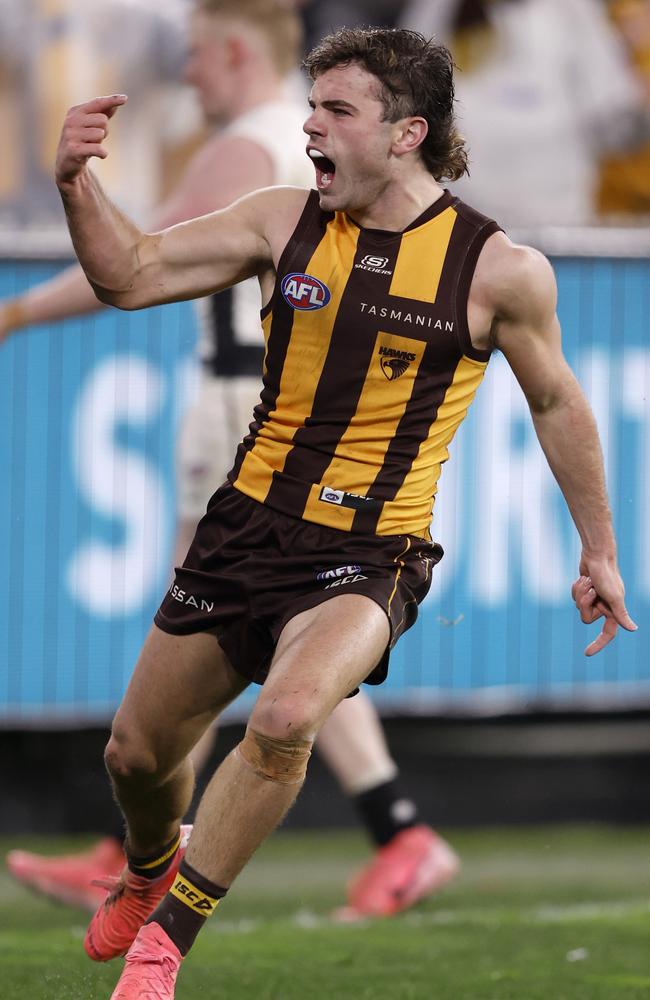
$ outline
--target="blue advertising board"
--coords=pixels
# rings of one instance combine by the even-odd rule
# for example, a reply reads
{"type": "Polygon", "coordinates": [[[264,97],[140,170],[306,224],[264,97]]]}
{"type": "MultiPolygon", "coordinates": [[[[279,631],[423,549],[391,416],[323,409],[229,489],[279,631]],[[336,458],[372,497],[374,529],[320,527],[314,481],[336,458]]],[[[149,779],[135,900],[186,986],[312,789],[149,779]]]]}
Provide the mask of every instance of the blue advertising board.
{"type": "MultiPolygon", "coordinates": [[[[502,356],[495,355],[469,416],[453,443],[435,507],[433,533],[446,550],[418,621],[393,652],[388,683],[372,693],[384,711],[517,711],[557,707],[602,708],[650,706],[650,658],[646,636],[650,625],[650,330],[650,262],[641,259],[555,259],[565,352],[591,403],[601,434],[629,608],[642,629],[636,636],[621,633],[606,651],[588,660],[582,651],[597,629],[581,625],[570,598],[570,584],[578,573],[578,537],[535,437],[523,396],[502,356]]],[[[120,699],[153,614],[169,582],[174,529],[174,443],[178,424],[192,391],[196,332],[192,306],[182,303],[131,315],[114,311],[22,333],[0,347],[0,457],[0,725],[106,723],[120,699]]],[[[0,262],[0,299],[54,274],[58,265],[0,262]]],[[[251,690],[229,713],[243,714],[255,694],[251,690]]]]}

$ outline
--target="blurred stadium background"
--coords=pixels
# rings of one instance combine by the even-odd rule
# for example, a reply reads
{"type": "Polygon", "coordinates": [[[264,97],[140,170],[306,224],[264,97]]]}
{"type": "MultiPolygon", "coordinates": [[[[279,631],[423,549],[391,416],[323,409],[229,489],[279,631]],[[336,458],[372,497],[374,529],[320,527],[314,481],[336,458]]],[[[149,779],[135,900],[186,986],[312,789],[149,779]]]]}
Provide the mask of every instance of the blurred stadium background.
{"type": "MultiPolygon", "coordinates": [[[[433,530],[447,551],[417,625],[396,649],[388,683],[373,694],[385,718],[392,750],[427,820],[440,826],[591,820],[650,821],[646,774],[650,756],[650,336],[650,6],[647,0],[534,0],[347,3],[303,3],[307,41],[342,23],[410,24],[438,30],[450,40],[459,68],[460,117],[477,160],[461,194],[506,222],[509,233],[549,253],[557,273],[566,353],[593,405],[602,436],[629,608],[641,627],[592,660],[582,655],[590,635],[574,614],[568,591],[577,567],[577,539],[531,429],[522,395],[497,356],[442,477],[433,530]],[[507,191],[506,220],[491,206],[507,191]],[[577,43],[571,20],[588,26],[577,43]]],[[[0,636],[1,833],[99,832],[108,822],[101,753],[108,725],[167,580],[174,524],[174,433],[194,386],[196,325],[190,304],[132,314],[109,313],[11,337],[0,349],[0,636]]],[[[15,295],[70,262],[71,251],[51,175],[60,122],[67,106],[100,92],[125,91],[133,96],[111,138],[111,157],[98,168],[116,201],[141,220],[163,195],[204,133],[191,95],[181,83],[185,0],[0,0],[0,299],[15,295]]],[[[355,817],[317,760],[288,826],[347,826],[355,817]]],[[[219,758],[237,738],[254,691],[231,709],[217,749],[219,758]]]]}

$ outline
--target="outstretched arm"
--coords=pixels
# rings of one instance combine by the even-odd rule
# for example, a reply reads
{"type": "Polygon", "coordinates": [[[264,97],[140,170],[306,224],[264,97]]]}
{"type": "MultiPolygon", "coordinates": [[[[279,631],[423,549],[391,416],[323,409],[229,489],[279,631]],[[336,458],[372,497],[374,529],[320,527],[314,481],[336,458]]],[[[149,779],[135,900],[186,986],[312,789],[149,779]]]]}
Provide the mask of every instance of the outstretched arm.
{"type": "Polygon", "coordinates": [[[526,395],[536,432],[551,469],[562,491],[581,539],[580,579],[573,585],[572,594],[584,623],[590,623],[601,617],[605,619],[601,633],[585,650],[587,656],[596,653],[613,638],[619,625],[631,631],[637,628],[625,608],[623,583],[617,565],[616,545],[608,502],[600,441],[591,409],[562,353],[559,323],[555,314],[556,290],[554,275],[547,259],[532,249],[508,245],[503,248],[500,271],[505,277],[498,279],[494,334],[496,346],[501,349],[526,395]]]}
{"type": "Polygon", "coordinates": [[[77,265],[72,265],[59,273],[53,278],[29,289],[17,297],[0,303],[0,343],[13,332],[35,324],[57,322],[75,316],[88,314],[102,307],[86,278],[82,269],[77,265]]]}
{"type": "Polygon", "coordinates": [[[102,302],[130,309],[200,296],[220,289],[268,268],[271,263],[270,247],[264,231],[265,206],[269,194],[244,199],[225,210],[154,234],[145,234],[108,199],[97,179],[87,167],[91,156],[104,158],[107,154],[103,144],[108,131],[108,121],[126,99],[122,94],[98,99],[70,110],[64,124],[57,157],[56,174],[77,256],[97,296],[102,302]]]}

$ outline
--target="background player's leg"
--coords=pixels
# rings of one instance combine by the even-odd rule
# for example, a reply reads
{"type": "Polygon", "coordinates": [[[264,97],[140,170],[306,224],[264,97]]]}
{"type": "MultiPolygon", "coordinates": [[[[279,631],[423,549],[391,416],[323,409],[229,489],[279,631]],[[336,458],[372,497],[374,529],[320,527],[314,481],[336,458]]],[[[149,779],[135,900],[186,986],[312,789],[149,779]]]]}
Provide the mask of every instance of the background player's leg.
{"type": "Polygon", "coordinates": [[[336,911],[337,920],[352,921],[365,917],[389,916],[409,907],[436,891],[452,879],[459,867],[459,861],[451,847],[429,826],[421,822],[416,803],[402,789],[396,765],[391,757],[378,713],[370,698],[361,690],[357,695],[343,700],[324,724],[318,736],[316,747],[357,809],[377,849],[373,858],[349,880],[347,891],[347,906],[336,911]]]}
{"type": "Polygon", "coordinates": [[[322,726],[316,744],[318,752],[332,771],[345,794],[352,797],[395,777],[397,773],[397,767],[390,754],[382,726],[376,708],[368,696],[361,689],[356,695],[341,702],[322,726]]]}

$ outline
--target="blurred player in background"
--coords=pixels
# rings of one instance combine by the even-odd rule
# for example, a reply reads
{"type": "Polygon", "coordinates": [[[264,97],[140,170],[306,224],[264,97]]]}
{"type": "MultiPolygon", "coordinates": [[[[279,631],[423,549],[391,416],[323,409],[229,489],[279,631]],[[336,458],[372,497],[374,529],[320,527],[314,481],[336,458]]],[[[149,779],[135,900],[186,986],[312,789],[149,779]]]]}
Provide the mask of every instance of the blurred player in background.
{"type": "MultiPolygon", "coordinates": [[[[297,66],[301,44],[300,23],[295,13],[282,0],[202,0],[192,17],[186,75],[215,134],[195,155],[172,194],[154,217],[157,230],[224,207],[250,191],[276,184],[310,187],[314,171],[304,151],[305,105],[285,96],[286,78],[297,66]]],[[[363,692],[342,702],[321,730],[316,746],[346,795],[352,799],[377,849],[373,861],[349,883],[348,905],[339,912],[342,919],[390,915],[407,908],[449,881],[458,869],[458,859],[445,841],[419,819],[417,807],[402,791],[375,707],[363,692]]],[[[258,400],[264,356],[259,325],[260,295],[258,281],[250,279],[199,302],[202,334],[200,345],[202,376],[198,398],[183,422],[178,451],[178,525],[174,563],[181,564],[211,496],[224,479],[258,400]]],[[[121,871],[125,860],[119,840],[111,836],[84,855],[52,859],[17,850],[10,853],[6,864],[17,879],[56,898],[94,908],[106,892],[90,883],[96,878],[121,871]]],[[[0,307],[0,338],[26,325],[57,320],[98,309],[98,302],[80,267],[76,266],[0,307]]],[[[193,751],[194,768],[201,770],[211,752],[215,735],[212,729],[193,751]]]]}
{"type": "Polygon", "coordinates": [[[148,993],[171,1000],[181,961],[241,870],[293,803],[305,776],[313,740],[334,707],[363,681],[379,684],[387,674],[389,649],[414,619],[442,550],[429,539],[433,496],[448,447],[478,388],[494,348],[502,351],[525,394],[537,435],[581,537],[580,576],[571,590],[583,623],[604,619],[601,632],[585,652],[596,654],[623,628],[637,628],[626,611],[596,423],[562,352],[553,271],[541,253],[513,245],[494,222],[452,196],[438,182],[464,174],[467,154],[454,122],[452,61],[447,50],[412,32],[356,30],[329,37],[306,59],[314,84],[305,129],[318,191],[278,188],[255,192],[226,209],[157,234],[145,235],[107,199],[86,164],[91,156],[105,156],[106,126],[126,96],[102,97],[70,110],[63,127],[56,174],[78,258],[102,300],[126,309],[197,297],[256,274],[262,288],[267,349],[261,403],[226,483],[212,499],[174,584],[164,598],[114,722],[105,758],[128,825],[128,870],[89,924],[84,946],[91,957],[103,961],[129,951],[112,1000],[133,1000],[148,993]],[[252,681],[264,681],[243,739],[216,772],[201,801],[185,854],[179,822],[188,804],[192,776],[184,761],[195,735],[252,681]],[[317,566],[363,565],[344,592],[323,587],[317,566]]]}
{"type": "Polygon", "coordinates": [[[165,180],[161,168],[173,151],[195,132],[199,118],[191,92],[178,83],[184,55],[183,32],[185,0],[91,0],[82,4],[74,0],[0,0],[0,134],[3,138],[0,159],[0,225],[11,227],[60,225],[60,204],[50,178],[58,138],[57,123],[70,105],[85,99],[89,93],[104,92],[119,86],[131,88],[139,97],[127,114],[123,133],[116,140],[115,158],[98,168],[103,183],[120,204],[139,218],[147,217],[160,199],[165,180]]]}
{"type": "Polygon", "coordinates": [[[608,0],[607,4],[611,19],[620,31],[626,45],[630,61],[640,80],[643,94],[643,114],[638,131],[638,142],[630,148],[611,151],[600,164],[600,174],[598,192],[598,207],[602,215],[625,217],[625,222],[630,222],[634,216],[650,216],[650,0],[608,0]]]}
{"type": "Polygon", "coordinates": [[[437,0],[409,0],[401,16],[400,24],[443,39],[450,47],[459,71],[455,77],[459,122],[470,151],[471,171],[453,186],[453,192],[476,203],[505,225],[523,227],[588,225],[596,222],[599,161],[605,151],[625,147],[635,140],[642,100],[641,90],[619,36],[609,21],[603,0],[437,0]]]}

